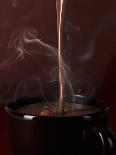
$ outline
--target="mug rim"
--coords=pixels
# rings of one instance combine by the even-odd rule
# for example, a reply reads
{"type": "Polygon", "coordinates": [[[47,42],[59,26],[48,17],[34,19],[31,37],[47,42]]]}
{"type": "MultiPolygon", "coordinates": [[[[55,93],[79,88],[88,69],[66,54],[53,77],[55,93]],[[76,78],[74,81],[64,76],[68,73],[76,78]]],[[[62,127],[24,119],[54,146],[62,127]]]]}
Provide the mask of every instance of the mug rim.
{"type": "MultiPolygon", "coordinates": [[[[13,117],[17,119],[26,120],[49,119],[57,119],[64,118],[62,119],[76,118],[80,118],[85,120],[89,120],[89,121],[98,119],[99,118],[104,117],[105,114],[109,111],[109,107],[101,100],[94,97],[90,98],[86,96],[76,94],[74,95],[75,99],[79,98],[78,103],[84,105],[92,106],[100,109],[100,111],[97,111],[97,112],[85,115],[75,116],[65,116],[67,117],[61,116],[56,116],[50,115],[52,116],[46,116],[34,115],[23,113],[16,111],[17,108],[26,105],[38,103],[46,101],[45,100],[42,95],[38,96],[28,97],[26,96],[19,98],[15,101],[8,102],[5,106],[5,112],[12,116],[13,117]]],[[[58,97],[59,96],[47,95],[46,96],[47,100],[53,102],[54,99],[55,101],[58,97]],[[52,101],[51,100],[52,98],[52,101]]],[[[68,100],[72,99],[69,96],[68,95],[68,100]]]]}

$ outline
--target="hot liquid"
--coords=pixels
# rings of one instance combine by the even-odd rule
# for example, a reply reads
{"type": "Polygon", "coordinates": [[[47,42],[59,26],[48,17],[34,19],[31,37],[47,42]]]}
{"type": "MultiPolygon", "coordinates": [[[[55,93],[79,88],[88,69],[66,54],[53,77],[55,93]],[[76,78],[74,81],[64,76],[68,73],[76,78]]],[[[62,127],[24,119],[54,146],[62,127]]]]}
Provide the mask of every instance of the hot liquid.
{"type": "Polygon", "coordinates": [[[52,103],[51,101],[47,107],[45,103],[38,103],[26,105],[21,107],[17,109],[18,112],[31,115],[36,115],[47,116],[64,116],[62,117],[69,116],[81,116],[93,114],[101,111],[100,110],[99,108],[98,108],[86,105],[75,104],[75,108],[74,111],[72,111],[68,110],[68,103],[66,103],[67,107],[66,105],[64,109],[64,114],[62,115],[60,115],[58,111],[57,112],[58,107],[57,109],[57,104],[53,102],[52,103]]]}
{"type": "Polygon", "coordinates": [[[57,18],[57,22],[58,38],[58,58],[59,74],[59,80],[60,90],[59,105],[59,113],[62,114],[63,114],[64,110],[64,95],[65,79],[66,75],[64,66],[63,65],[62,57],[63,51],[63,40],[64,34],[65,18],[65,9],[67,0],[56,0],[56,4],[57,18]]]}

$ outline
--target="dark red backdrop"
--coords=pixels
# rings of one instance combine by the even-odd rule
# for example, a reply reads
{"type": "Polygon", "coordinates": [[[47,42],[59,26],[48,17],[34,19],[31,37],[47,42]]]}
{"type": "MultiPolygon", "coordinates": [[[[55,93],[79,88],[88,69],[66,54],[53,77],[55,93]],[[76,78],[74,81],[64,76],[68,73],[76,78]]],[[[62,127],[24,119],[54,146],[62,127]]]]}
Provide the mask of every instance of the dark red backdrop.
{"type": "MultiPolygon", "coordinates": [[[[69,55],[69,63],[72,69],[76,68],[77,72],[75,70],[74,74],[78,77],[78,70],[80,70],[86,74],[90,78],[95,88],[95,95],[103,100],[110,107],[109,116],[109,125],[115,133],[116,131],[115,116],[116,106],[116,90],[115,92],[116,84],[116,43],[116,11],[116,4],[115,0],[109,1],[111,0],[87,0],[69,0],[69,5],[67,10],[68,30],[70,34],[70,47],[68,55],[69,55]]],[[[56,23],[55,0],[22,0],[18,1],[12,0],[0,0],[0,82],[0,96],[1,104],[6,103],[10,99],[14,99],[14,93],[18,84],[22,81],[30,77],[43,76],[45,82],[48,74],[43,72],[50,68],[47,66],[56,64],[52,63],[52,59],[47,57],[43,57],[39,55],[35,55],[31,57],[25,54],[25,60],[18,59],[17,63],[12,64],[12,58],[9,62],[13,65],[7,65],[4,67],[3,62],[11,56],[18,51],[13,50],[8,50],[8,44],[12,37],[13,33],[20,29],[30,27],[37,29],[39,38],[45,42],[55,47],[57,46],[56,23]]],[[[4,113],[3,106],[1,106],[0,111],[0,147],[1,154],[7,154],[7,150],[5,146],[4,135],[4,113]]]]}

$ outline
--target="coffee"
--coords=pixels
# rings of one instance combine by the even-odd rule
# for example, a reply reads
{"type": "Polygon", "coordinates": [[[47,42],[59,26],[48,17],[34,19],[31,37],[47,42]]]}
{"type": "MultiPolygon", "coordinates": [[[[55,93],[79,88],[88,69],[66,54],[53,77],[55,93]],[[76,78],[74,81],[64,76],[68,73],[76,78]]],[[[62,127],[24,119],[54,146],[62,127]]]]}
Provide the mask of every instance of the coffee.
{"type": "Polygon", "coordinates": [[[63,56],[62,58],[64,48],[63,47],[64,32],[65,20],[65,11],[67,0],[56,0],[56,4],[57,18],[57,22],[58,38],[58,59],[59,75],[59,85],[60,89],[59,104],[59,113],[62,114],[63,114],[64,110],[64,97],[65,83],[66,73],[63,62],[63,56]]]}
{"type": "Polygon", "coordinates": [[[64,113],[63,115],[59,114],[57,106],[57,103],[53,102],[50,102],[50,104],[49,102],[47,106],[46,103],[36,103],[23,106],[21,106],[21,107],[17,109],[17,113],[18,112],[25,114],[32,115],[49,116],[61,117],[60,116],[66,117],[71,116],[69,117],[74,116],[84,116],[93,114],[98,112],[101,110],[98,108],[87,105],[85,105],[75,104],[75,109],[73,111],[69,109],[68,108],[68,104],[70,103],[66,103],[66,105],[64,109],[64,113]]]}

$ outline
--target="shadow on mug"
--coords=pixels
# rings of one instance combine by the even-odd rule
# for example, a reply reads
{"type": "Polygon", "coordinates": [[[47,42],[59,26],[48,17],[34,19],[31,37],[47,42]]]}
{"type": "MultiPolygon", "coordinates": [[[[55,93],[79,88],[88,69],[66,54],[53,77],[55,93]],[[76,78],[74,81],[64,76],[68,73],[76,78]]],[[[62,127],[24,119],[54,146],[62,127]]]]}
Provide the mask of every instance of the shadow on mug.
{"type": "MultiPolygon", "coordinates": [[[[90,106],[99,109],[93,113],[87,113],[80,115],[54,116],[42,116],[34,114],[33,115],[25,112],[19,112],[17,109],[24,107],[32,106],[40,103],[45,102],[44,98],[40,96],[34,97],[23,97],[18,99],[14,102],[10,102],[5,106],[6,116],[6,137],[10,148],[13,155],[50,155],[48,154],[55,155],[64,155],[68,154],[75,155],[87,155],[85,154],[94,155],[116,155],[116,137],[108,127],[108,108],[103,102],[98,100],[94,98],[89,98],[85,96],[75,95],[75,100],[77,105],[81,105],[81,107],[86,106],[90,106]]],[[[59,98],[55,96],[45,96],[49,102],[56,102],[59,98]]],[[[71,102],[71,98],[67,96],[66,101],[71,102]]]]}

